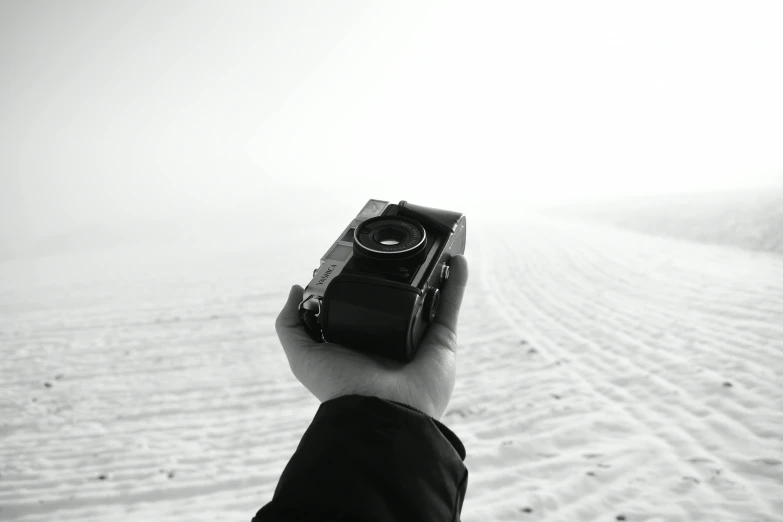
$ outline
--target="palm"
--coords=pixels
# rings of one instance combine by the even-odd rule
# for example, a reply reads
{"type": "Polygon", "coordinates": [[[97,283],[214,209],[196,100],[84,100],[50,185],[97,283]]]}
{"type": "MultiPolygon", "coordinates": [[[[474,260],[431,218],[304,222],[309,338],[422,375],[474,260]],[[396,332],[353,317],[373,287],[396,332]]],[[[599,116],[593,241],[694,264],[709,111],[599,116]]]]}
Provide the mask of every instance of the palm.
{"type": "Polygon", "coordinates": [[[345,395],[354,394],[377,397],[408,404],[439,420],[447,406],[453,389],[456,372],[456,326],[459,309],[467,278],[467,264],[462,256],[455,256],[451,263],[451,279],[447,281],[441,307],[436,322],[430,325],[414,360],[407,364],[337,345],[317,343],[310,338],[298,320],[296,309],[303,290],[297,286],[293,287],[288,302],[278,318],[276,328],[294,374],[321,402],[345,395]]]}

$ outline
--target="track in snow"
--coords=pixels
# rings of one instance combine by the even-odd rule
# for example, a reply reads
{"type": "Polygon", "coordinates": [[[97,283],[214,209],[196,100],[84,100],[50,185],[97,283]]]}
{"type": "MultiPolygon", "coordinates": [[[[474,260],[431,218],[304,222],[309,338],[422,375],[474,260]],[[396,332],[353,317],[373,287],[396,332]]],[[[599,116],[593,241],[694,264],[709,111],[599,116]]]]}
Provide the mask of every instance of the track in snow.
{"type": "Polygon", "coordinates": [[[780,520],[783,506],[777,493],[783,485],[783,297],[783,258],[728,248],[693,244],[575,223],[539,221],[520,226],[493,226],[481,235],[479,265],[463,317],[493,309],[495,317],[465,325],[458,383],[448,420],[466,440],[472,470],[464,520],[609,520],[622,513],[628,520],[780,520]],[[470,350],[481,350],[478,360],[470,350]]]}

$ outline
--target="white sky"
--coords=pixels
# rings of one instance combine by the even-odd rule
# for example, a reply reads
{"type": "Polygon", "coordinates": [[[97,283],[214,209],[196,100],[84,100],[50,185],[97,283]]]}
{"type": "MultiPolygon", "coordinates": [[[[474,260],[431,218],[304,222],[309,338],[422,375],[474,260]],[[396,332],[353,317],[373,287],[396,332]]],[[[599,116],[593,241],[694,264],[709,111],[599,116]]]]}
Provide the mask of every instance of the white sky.
{"type": "Polygon", "coordinates": [[[602,198],[620,195],[780,184],[783,178],[783,2],[480,2],[468,3],[381,2],[31,2],[19,1],[0,4],[0,237],[5,244],[99,222],[120,222],[240,208],[271,208],[283,215],[294,212],[318,216],[319,207],[358,210],[367,198],[400,199],[467,212],[520,202],[602,198]]]}

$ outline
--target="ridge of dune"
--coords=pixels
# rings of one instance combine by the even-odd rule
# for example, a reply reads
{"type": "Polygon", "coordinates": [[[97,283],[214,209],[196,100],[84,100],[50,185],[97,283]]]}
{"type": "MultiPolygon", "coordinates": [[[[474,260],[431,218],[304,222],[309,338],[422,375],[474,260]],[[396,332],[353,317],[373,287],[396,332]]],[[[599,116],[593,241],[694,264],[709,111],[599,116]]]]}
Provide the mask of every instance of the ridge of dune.
{"type": "Polygon", "coordinates": [[[627,198],[621,201],[575,205],[550,210],[557,214],[567,215],[658,236],[678,238],[707,244],[731,246],[756,251],[783,254],[783,186],[772,186],[762,189],[674,194],[627,198]]]}

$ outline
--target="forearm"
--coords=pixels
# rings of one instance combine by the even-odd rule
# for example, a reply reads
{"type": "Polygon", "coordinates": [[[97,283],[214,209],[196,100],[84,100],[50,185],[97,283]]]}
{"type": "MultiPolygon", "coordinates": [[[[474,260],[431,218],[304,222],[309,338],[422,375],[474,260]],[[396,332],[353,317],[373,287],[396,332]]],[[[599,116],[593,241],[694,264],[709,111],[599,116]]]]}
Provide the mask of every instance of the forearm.
{"type": "Polygon", "coordinates": [[[278,515],[284,514],[296,520],[296,514],[326,519],[331,516],[337,519],[388,521],[405,521],[458,520],[467,484],[467,470],[464,464],[465,452],[462,443],[445,425],[411,408],[377,398],[352,395],[323,402],[282,475],[272,501],[257,513],[255,520],[261,522],[281,519],[278,515]]]}

